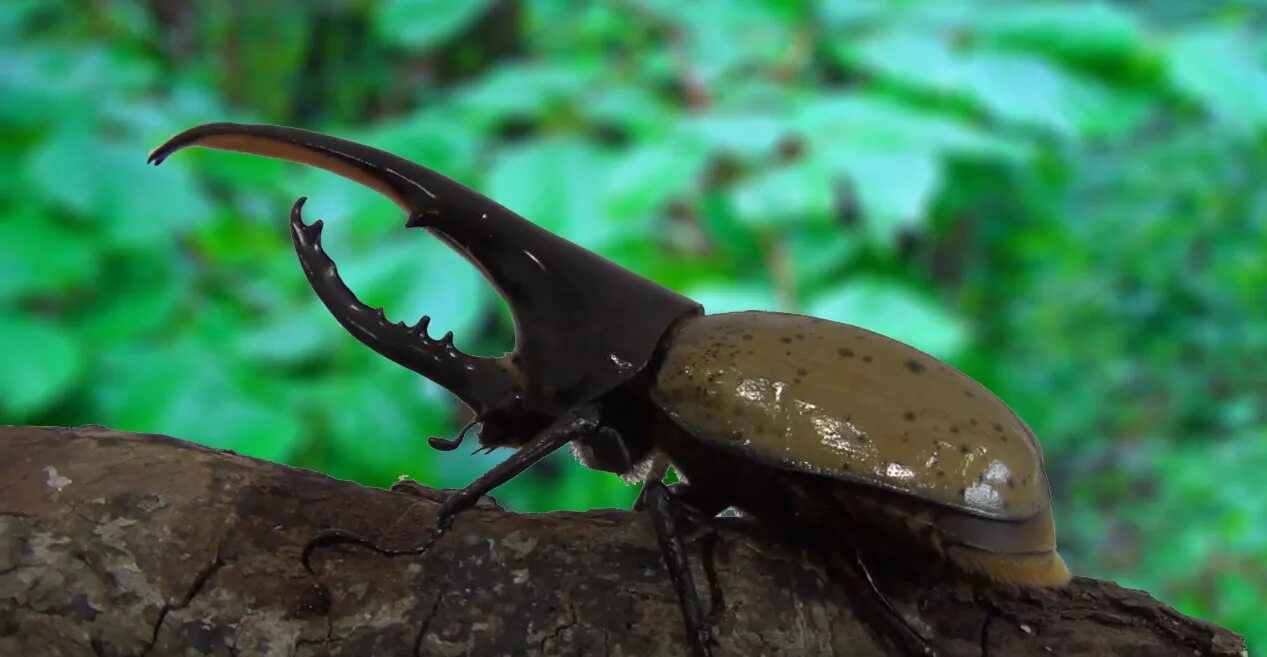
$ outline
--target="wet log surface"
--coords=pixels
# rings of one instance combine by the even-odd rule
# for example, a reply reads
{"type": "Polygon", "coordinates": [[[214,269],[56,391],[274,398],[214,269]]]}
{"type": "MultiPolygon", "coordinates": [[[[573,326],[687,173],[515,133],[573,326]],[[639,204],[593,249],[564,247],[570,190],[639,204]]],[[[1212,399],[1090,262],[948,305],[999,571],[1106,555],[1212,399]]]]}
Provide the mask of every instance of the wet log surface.
{"type": "MultiPolygon", "coordinates": [[[[417,488],[411,493],[375,489],[166,437],[84,428],[0,427],[0,655],[347,655],[575,655],[686,656],[681,618],[648,521],[642,514],[609,510],[580,513],[515,514],[487,503],[458,519],[452,532],[428,556],[387,558],[362,548],[340,545],[314,554],[315,577],[302,567],[299,553],[309,537],[321,529],[340,526],[400,546],[425,538],[442,491],[417,488]]],[[[931,635],[946,656],[1075,655],[1242,655],[1243,639],[1227,629],[1181,615],[1142,592],[1083,577],[1059,592],[1032,593],[942,585],[929,589],[888,576],[878,582],[913,625],[931,635]]],[[[726,529],[691,543],[692,560],[703,595],[716,594],[716,655],[846,655],[861,657],[889,654],[853,616],[847,600],[805,554],[738,530],[726,529]]]]}

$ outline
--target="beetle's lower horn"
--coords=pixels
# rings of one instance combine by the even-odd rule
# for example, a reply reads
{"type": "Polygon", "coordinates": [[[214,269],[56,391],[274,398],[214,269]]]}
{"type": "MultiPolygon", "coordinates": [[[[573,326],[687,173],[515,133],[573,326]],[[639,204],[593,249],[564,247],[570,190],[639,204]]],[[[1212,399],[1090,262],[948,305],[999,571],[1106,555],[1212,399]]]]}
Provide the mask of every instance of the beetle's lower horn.
{"type": "Polygon", "coordinates": [[[467,433],[474,427],[483,421],[483,416],[477,416],[463,426],[456,437],[452,439],[445,438],[438,436],[432,436],[428,438],[428,444],[434,449],[447,452],[454,450],[460,446],[464,440],[467,433]]]}
{"type": "Polygon", "coordinates": [[[343,327],[361,342],[386,357],[438,383],[460,398],[479,415],[493,407],[505,403],[517,394],[517,385],[507,358],[476,357],[462,352],[453,345],[451,332],[438,340],[430,337],[427,330],[429,318],[424,317],[414,326],[387,321],[383,309],[372,309],[361,302],[342,281],[335,265],[321,247],[322,222],[318,220],[310,226],[304,223],[301,212],[305,199],[301,197],[294,205],[291,215],[291,235],[300,263],[314,291],[343,327]]]}

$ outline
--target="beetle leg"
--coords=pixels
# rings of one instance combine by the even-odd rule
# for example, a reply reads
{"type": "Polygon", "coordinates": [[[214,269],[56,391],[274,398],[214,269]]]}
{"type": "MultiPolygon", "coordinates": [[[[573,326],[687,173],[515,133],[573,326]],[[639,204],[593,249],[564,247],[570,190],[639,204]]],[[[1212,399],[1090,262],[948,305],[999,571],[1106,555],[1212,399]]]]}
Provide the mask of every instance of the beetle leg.
{"type": "Polygon", "coordinates": [[[646,485],[646,507],[653,521],[661,551],[679,602],[694,657],[711,657],[711,628],[704,615],[690,569],[689,562],[678,524],[684,520],[679,501],[663,482],[649,480],[646,485]]]}
{"type": "Polygon", "coordinates": [[[939,653],[921,634],[912,627],[879,588],[866,565],[861,552],[851,549],[846,556],[846,578],[853,592],[851,596],[855,609],[864,612],[872,608],[862,600],[863,595],[871,598],[878,602],[881,608],[880,613],[868,614],[873,617],[868,621],[882,626],[882,634],[894,642],[903,654],[924,657],[938,657],[939,653]]]}
{"type": "Polygon", "coordinates": [[[563,417],[537,435],[533,440],[467,486],[447,498],[438,510],[432,535],[421,545],[409,548],[387,548],[372,540],[341,529],[331,529],[320,532],[307,543],[301,556],[304,566],[310,573],[314,572],[310,562],[312,553],[316,548],[348,543],[364,546],[388,557],[426,554],[448,530],[457,515],[473,507],[485,495],[576,438],[598,431],[611,431],[598,425],[595,412],[591,409],[581,409],[563,417]]]}
{"type": "Polygon", "coordinates": [[[667,458],[662,454],[658,454],[652,458],[649,470],[644,480],[644,484],[633,504],[632,510],[637,511],[643,510],[646,506],[648,493],[650,487],[653,482],[662,482],[667,472],[669,465],[667,458]]]}

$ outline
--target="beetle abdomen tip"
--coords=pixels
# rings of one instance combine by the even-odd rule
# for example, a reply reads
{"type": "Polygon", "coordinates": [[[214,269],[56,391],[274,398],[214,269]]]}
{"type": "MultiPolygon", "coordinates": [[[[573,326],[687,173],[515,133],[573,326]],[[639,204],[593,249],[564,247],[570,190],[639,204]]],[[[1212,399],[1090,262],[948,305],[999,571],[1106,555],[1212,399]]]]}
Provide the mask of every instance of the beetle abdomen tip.
{"type": "Polygon", "coordinates": [[[1057,588],[1065,585],[1073,578],[1063,560],[1056,551],[1034,554],[993,554],[959,546],[951,546],[945,551],[950,561],[964,571],[984,577],[996,583],[1047,588],[1057,588]]]}

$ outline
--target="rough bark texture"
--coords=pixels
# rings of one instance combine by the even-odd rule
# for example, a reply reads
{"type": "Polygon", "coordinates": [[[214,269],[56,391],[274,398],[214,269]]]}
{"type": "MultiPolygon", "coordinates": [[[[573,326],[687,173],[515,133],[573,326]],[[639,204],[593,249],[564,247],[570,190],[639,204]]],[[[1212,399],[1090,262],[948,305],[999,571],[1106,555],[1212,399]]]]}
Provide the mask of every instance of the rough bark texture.
{"type": "MultiPolygon", "coordinates": [[[[327,527],[342,527],[397,544],[413,544],[427,533],[440,492],[423,489],[412,494],[374,489],[161,436],[130,434],[90,426],[77,429],[0,427],[0,655],[350,655],[572,655],[675,656],[687,654],[679,612],[647,519],[626,511],[517,515],[486,504],[458,520],[453,531],[429,556],[387,558],[360,547],[332,547],[315,554],[316,577],[302,569],[299,550],[313,533],[327,527]]],[[[1058,593],[1025,593],[942,585],[928,590],[888,576],[878,581],[912,623],[933,637],[946,655],[1241,655],[1242,637],[1209,623],[1182,616],[1146,594],[1084,577],[1058,593]]],[[[715,539],[694,541],[692,554],[701,588],[719,595],[716,655],[846,655],[862,657],[888,654],[852,616],[848,603],[804,554],[728,528],[715,539]]]]}

